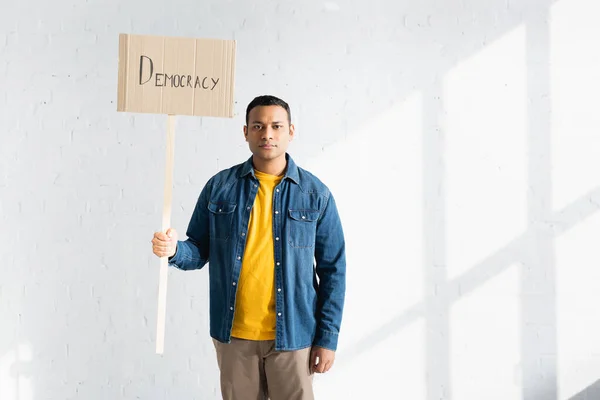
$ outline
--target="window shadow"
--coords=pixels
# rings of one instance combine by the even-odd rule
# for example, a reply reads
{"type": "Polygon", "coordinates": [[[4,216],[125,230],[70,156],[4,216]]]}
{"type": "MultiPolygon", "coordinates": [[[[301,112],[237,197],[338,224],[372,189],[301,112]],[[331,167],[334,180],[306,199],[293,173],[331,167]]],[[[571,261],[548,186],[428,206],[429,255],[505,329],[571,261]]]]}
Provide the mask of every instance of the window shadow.
{"type": "Polygon", "coordinates": [[[600,399],[600,380],[598,380],[586,388],[569,399],[570,400],[595,400],[600,399]]]}

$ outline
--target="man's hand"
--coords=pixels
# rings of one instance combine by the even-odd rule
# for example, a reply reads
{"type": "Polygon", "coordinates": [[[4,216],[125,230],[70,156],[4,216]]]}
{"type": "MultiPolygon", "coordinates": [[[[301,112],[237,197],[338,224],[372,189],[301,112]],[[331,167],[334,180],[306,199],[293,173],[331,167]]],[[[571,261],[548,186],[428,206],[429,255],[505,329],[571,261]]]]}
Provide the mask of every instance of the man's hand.
{"type": "Polygon", "coordinates": [[[155,232],[152,241],[152,249],[154,254],[159,257],[172,257],[176,253],[177,245],[178,235],[175,229],[169,228],[166,233],[160,232],[155,232]]]}
{"type": "Polygon", "coordinates": [[[310,362],[311,372],[324,373],[328,371],[332,366],[334,362],[335,356],[335,351],[334,351],[316,346],[312,346],[311,353],[310,362]]]}

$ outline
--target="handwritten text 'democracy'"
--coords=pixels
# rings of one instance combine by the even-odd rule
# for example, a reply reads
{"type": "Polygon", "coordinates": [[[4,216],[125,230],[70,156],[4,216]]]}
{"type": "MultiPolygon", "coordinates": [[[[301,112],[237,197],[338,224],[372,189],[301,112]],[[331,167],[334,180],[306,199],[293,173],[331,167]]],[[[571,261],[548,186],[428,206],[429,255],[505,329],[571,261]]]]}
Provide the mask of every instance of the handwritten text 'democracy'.
{"type": "Polygon", "coordinates": [[[170,74],[163,72],[154,72],[154,65],[153,60],[149,57],[143,55],[140,57],[139,84],[142,85],[149,84],[158,87],[186,88],[214,90],[219,81],[219,78],[204,76],[194,76],[187,74],[170,74]]]}

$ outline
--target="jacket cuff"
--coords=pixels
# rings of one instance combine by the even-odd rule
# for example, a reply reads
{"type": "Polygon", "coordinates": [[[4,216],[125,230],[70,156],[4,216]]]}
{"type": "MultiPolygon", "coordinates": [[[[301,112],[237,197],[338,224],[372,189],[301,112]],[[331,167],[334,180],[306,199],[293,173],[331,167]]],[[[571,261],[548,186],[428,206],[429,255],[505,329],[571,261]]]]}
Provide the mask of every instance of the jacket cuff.
{"type": "Polygon", "coordinates": [[[182,242],[178,241],[177,245],[176,252],[172,257],[168,258],[168,264],[173,266],[177,268],[180,268],[182,260],[182,255],[185,251],[182,247],[182,242]]]}
{"type": "Polygon", "coordinates": [[[338,337],[338,333],[317,329],[315,338],[313,342],[313,346],[317,346],[334,351],[336,351],[337,347],[338,337]]]}

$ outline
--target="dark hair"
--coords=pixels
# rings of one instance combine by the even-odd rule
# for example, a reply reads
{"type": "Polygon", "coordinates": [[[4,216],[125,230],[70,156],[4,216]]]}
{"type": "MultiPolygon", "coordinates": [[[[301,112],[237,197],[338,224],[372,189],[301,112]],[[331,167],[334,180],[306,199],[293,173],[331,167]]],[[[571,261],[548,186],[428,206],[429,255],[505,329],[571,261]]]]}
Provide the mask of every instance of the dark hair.
{"type": "Polygon", "coordinates": [[[279,106],[285,109],[287,113],[288,117],[288,123],[292,124],[291,123],[291,113],[289,105],[283,100],[274,96],[270,95],[263,95],[254,98],[247,107],[246,114],[246,124],[248,124],[249,115],[251,110],[256,107],[261,106],[279,106]]]}

